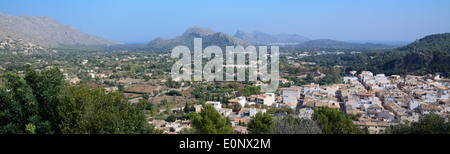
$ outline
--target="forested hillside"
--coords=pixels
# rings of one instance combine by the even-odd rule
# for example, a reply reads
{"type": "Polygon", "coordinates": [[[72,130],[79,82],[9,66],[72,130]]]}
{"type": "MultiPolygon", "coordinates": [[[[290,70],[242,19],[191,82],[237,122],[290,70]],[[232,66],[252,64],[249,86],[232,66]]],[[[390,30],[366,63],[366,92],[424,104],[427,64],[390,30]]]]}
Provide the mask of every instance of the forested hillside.
{"type": "Polygon", "coordinates": [[[400,51],[417,52],[422,52],[439,51],[443,51],[450,52],[450,33],[445,33],[443,34],[436,34],[427,36],[412,43],[408,45],[401,47],[400,47],[396,49],[400,51]]]}
{"type": "Polygon", "coordinates": [[[357,54],[330,55],[312,56],[303,58],[304,61],[316,62],[320,66],[326,66],[330,67],[338,65],[344,67],[343,71],[347,73],[352,70],[362,71],[363,70],[368,70],[377,73],[383,73],[387,75],[391,75],[395,74],[402,75],[412,74],[417,75],[421,75],[438,73],[446,77],[450,77],[450,36],[448,32],[444,34],[437,34],[428,36],[403,47],[388,51],[374,51],[357,54]]]}

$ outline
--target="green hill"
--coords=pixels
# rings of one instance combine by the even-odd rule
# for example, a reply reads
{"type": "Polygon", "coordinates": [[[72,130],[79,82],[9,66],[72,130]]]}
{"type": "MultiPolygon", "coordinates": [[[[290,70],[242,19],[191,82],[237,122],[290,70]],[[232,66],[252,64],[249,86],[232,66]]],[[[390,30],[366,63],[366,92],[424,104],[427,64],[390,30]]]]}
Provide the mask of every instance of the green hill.
{"type": "Polygon", "coordinates": [[[404,56],[400,57],[387,61],[381,65],[382,71],[388,74],[412,74],[419,75],[432,74],[439,73],[446,77],[449,77],[450,67],[450,55],[448,52],[440,51],[431,51],[426,53],[418,52],[409,53],[404,56]]]}
{"type": "Polygon", "coordinates": [[[391,74],[412,74],[421,75],[439,73],[446,77],[450,77],[450,33],[446,33],[442,34],[436,34],[427,36],[414,42],[410,44],[396,49],[398,51],[387,52],[385,57],[392,57],[387,59],[381,64],[376,64],[383,71],[391,74]],[[400,55],[398,56],[392,56],[394,55],[400,55]]]}
{"type": "Polygon", "coordinates": [[[305,57],[301,60],[312,62],[316,62],[319,66],[332,67],[337,65],[344,66],[342,70],[346,73],[352,70],[360,71],[365,70],[371,71],[376,74],[382,73],[388,75],[406,75],[410,74],[413,75],[440,74],[446,78],[450,78],[450,62],[449,33],[437,34],[427,36],[408,45],[391,50],[385,51],[371,51],[358,54],[327,55],[305,57]]]}
{"type": "Polygon", "coordinates": [[[381,44],[368,43],[362,44],[364,43],[351,43],[340,41],[328,39],[317,39],[319,40],[314,40],[308,41],[298,45],[299,47],[306,48],[341,48],[346,49],[354,48],[373,49],[393,49],[397,46],[381,44]]]}
{"type": "Polygon", "coordinates": [[[436,34],[427,36],[412,43],[408,45],[401,47],[397,48],[397,50],[401,51],[418,52],[422,52],[439,51],[443,51],[450,52],[450,33],[445,33],[443,34],[436,34]]]}

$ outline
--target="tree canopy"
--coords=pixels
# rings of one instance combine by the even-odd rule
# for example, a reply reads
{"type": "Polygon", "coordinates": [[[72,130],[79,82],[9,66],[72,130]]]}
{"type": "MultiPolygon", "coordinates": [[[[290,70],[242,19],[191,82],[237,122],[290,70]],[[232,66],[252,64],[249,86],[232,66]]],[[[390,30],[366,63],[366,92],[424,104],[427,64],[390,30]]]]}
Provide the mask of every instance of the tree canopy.
{"type": "Polygon", "coordinates": [[[271,128],[273,123],[273,119],[271,115],[270,114],[258,112],[250,121],[248,124],[248,130],[250,134],[270,134],[271,132],[271,128]]]}
{"type": "Polygon", "coordinates": [[[230,120],[226,117],[222,117],[219,113],[212,105],[208,104],[206,104],[205,106],[204,104],[202,111],[199,113],[192,112],[186,115],[190,120],[195,133],[198,134],[231,134],[233,133],[233,129],[231,126],[230,120]]]}
{"type": "Polygon", "coordinates": [[[64,82],[64,77],[58,68],[49,69],[38,73],[30,68],[28,64],[25,77],[22,77],[14,73],[10,73],[7,75],[6,88],[0,88],[0,133],[9,133],[18,134],[30,132],[29,130],[33,130],[32,133],[47,134],[59,133],[58,122],[62,119],[58,114],[58,105],[59,107],[58,95],[61,93],[64,82]]]}
{"type": "Polygon", "coordinates": [[[309,119],[304,119],[290,115],[288,116],[279,118],[275,118],[271,129],[271,133],[274,134],[321,134],[322,132],[320,128],[317,124],[317,123],[309,119]]]}
{"type": "Polygon", "coordinates": [[[387,129],[385,133],[388,134],[449,134],[450,132],[450,124],[449,122],[445,122],[445,120],[438,115],[433,112],[432,113],[424,115],[423,119],[421,121],[417,122],[400,124],[395,126],[391,126],[387,129]]]}
{"type": "Polygon", "coordinates": [[[29,65],[24,78],[14,73],[9,73],[6,82],[6,87],[0,87],[0,134],[8,133],[15,134],[22,134],[26,133],[33,134],[103,134],[162,133],[156,130],[148,123],[145,117],[143,103],[135,105],[131,104],[125,99],[121,93],[113,92],[106,94],[105,89],[86,85],[74,86],[65,84],[63,75],[58,68],[49,69],[39,72],[33,71],[29,65]]]}
{"type": "Polygon", "coordinates": [[[351,119],[346,117],[343,111],[341,111],[338,109],[334,108],[330,108],[327,106],[314,110],[313,119],[313,120],[317,121],[322,130],[323,134],[353,134],[366,133],[361,129],[354,125],[351,119]]]}

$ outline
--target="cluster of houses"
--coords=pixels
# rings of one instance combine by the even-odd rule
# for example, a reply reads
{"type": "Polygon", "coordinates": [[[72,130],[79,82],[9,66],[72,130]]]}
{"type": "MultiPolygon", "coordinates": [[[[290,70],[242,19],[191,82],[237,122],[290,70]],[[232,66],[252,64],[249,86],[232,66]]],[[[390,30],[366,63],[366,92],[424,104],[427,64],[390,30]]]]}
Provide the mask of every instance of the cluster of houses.
{"type": "Polygon", "coordinates": [[[164,120],[154,120],[150,122],[149,123],[154,125],[156,129],[158,129],[163,130],[165,134],[176,134],[180,132],[183,128],[189,129],[191,128],[189,120],[177,120],[173,122],[167,122],[164,120]]]}
{"type": "MultiPolygon", "coordinates": [[[[228,100],[228,103],[235,104],[239,104],[243,107],[238,111],[234,112],[231,108],[224,108],[221,102],[208,101],[206,104],[210,104],[223,116],[229,118],[234,129],[235,133],[248,133],[245,126],[251,119],[255,115],[259,112],[265,113],[267,109],[254,107],[263,105],[269,107],[274,106],[280,108],[285,107],[296,110],[295,115],[301,118],[311,119],[315,109],[326,106],[344,111],[347,116],[352,115],[354,124],[362,128],[368,128],[369,133],[376,134],[383,133],[389,126],[409,122],[417,122],[421,120],[423,116],[432,112],[436,113],[448,121],[450,113],[450,103],[448,87],[450,87],[450,80],[441,78],[437,75],[415,76],[408,75],[403,78],[397,75],[386,76],[383,74],[374,74],[368,71],[363,71],[358,75],[353,71],[352,76],[344,77],[342,84],[335,84],[327,86],[322,86],[313,83],[301,86],[292,86],[288,88],[279,88],[277,93],[266,93],[247,97],[241,96],[228,100]]],[[[201,112],[202,106],[200,105],[195,105],[196,112],[201,112]]]]}
{"type": "MultiPolygon", "coordinates": [[[[276,93],[266,93],[259,95],[252,95],[248,97],[241,96],[228,100],[231,106],[237,103],[241,105],[241,109],[239,111],[233,112],[233,109],[229,108],[225,108],[221,102],[215,101],[208,101],[204,104],[209,104],[213,106],[223,117],[228,117],[230,120],[235,133],[242,134],[246,134],[248,133],[246,125],[251,119],[254,116],[258,113],[265,113],[268,111],[263,108],[257,108],[256,105],[260,106],[264,105],[269,106],[274,106],[275,102],[276,93]]],[[[159,123],[152,122],[157,126],[158,129],[163,129],[165,133],[178,133],[183,128],[187,126],[175,123],[175,128],[172,128],[174,124],[172,123],[162,123],[160,120],[159,123]],[[178,127],[180,129],[174,129],[178,127]]],[[[194,105],[195,112],[200,113],[203,108],[202,105],[194,105]]],[[[183,123],[181,121],[177,123],[183,123]]]]}
{"type": "MultiPolygon", "coordinates": [[[[247,128],[243,125],[248,124],[248,123],[254,115],[260,112],[265,113],[268,111],[265,109],[257,108],[254,106],[255,104],[271,106],[273,103],[275,98],[275,94],[271,93],[267,93],[262,95],[252,95],[247,98],[243,96],[228,100],[233,105],[238,102],[242,108],[237,112],[233,112],[231,108],[222,108],[222,103],[213,101],[208,101],[204,104],[211,104],[221,115],[230,119],[233,128],[235,133],[242,134],[248,134],[247,128]]],[[[195,106],[196,112],[201,112],[201,105],[195,106]]]]}
{"type": "Polygon", "coordinates": [[[450,114],[450,105],[448,88],[450,81],[447,79],[442,79],[437,75],[415,76],[408,75],[403,78],[397,75],[386,76],[383,74],[374,74],[368,71],[364,71],[356,77],[344,77],[345,86],[340,87],[339,96],[345,106],[346,114],[361,115],[360,118],[353,122],[360,127],[367,127],[370,133],[383,133],[387,127],[401,123],[410,122],[417,122],[421,120],[424,115],[434,112],[447,120],[450,114]]]}
{"type": "Polygon", "coordinates": [[[352,115],[359,119],[353,119],[354,124],[362,128],[367,127],[370,133],[383,133],[387,127],[401,123],[410,122],[417,122],[421,120],[424,115],[434,112],[448,121],[450,113],[450,103],[448,87],[450,86],[450,80],[446,79],[442,79],[437,75],[415,76],[408,75],[402,79],[399,75],[386,76],[383,74],[374,74],[368,71],[362,71],[359,75],[355,76],[344,77],[343,84],[336,84],[328,86],[320,86],[316,84],[303,85],[299,87],[281,88],[278,90],[282,103],[296,109],[296,114],[302,118],[310,118],[314,112],[314,109],[326,106],[343,110],[348,115],[352,115]]]}

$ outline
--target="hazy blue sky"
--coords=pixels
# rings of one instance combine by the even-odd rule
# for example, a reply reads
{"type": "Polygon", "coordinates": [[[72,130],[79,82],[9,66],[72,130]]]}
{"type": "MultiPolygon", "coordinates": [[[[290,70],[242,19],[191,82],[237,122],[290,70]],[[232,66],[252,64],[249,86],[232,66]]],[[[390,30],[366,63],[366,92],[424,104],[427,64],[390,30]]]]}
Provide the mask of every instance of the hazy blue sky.
{"type": "Polygon", "coordinates": [[[157,1],[143,0],[125,0],[121,1],[105,0],[2,0],[0,7],[0,12],[12,15],[48,16],[56,19],[63,24],[72,25],[84,32],[120,42],[148,42],[159,36],[167,38],[172,38],[182,33],[188,28],[197,25],[228,33],[232,35],[238,30],[249,32],[259,31],[273,34],[284,33],[294,33],[314,39],[327,38],[348,41],[411,41],[430,34],[450,32],[450,0],[307,0],[280,1],[252,0],[203,1],[183,0],[176,1],[162,0],[157,1]]]}

